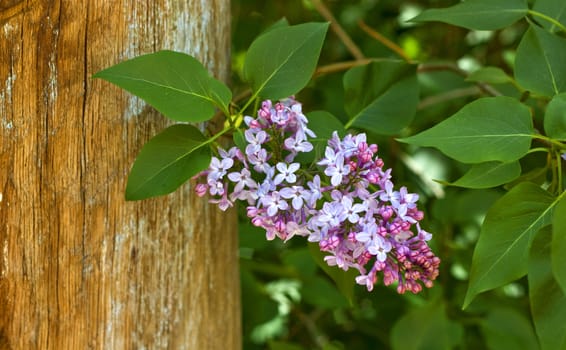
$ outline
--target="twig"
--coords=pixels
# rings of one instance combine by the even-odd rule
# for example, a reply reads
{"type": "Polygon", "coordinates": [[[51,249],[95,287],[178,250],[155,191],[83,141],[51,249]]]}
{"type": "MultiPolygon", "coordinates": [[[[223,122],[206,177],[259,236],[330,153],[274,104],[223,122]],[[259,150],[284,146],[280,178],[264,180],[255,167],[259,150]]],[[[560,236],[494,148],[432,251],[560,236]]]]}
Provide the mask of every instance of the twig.
{"type": "MultiPolygon", "coordinates": [[[[418,74],[419,73],[435,71],[450,71],[463,77],[466,78],[470,75],[467,72],[461,69],[455,64],[421,64],[417,69],[418,74]]],[[[485,93],[491,96],[500,96],[503,94],[489,84],[480,82],[476,82],[475,85],[485,93]]]]}
{"type": "Polygon", "coordinates": [[[314,76],[317,77],[326,74],[338,72],[343,71],[356,66],[365,65],[373,61],[373,59],[359,59],[361,60],[348,61],[336,63],[318,67],[315,72],[314,76]]]}
{"type": "Polygon", "coordinates": [[[474,96],[480,94],[481,90],[475,86],[451,90],[437,95],[432,96],[422,99],[418,106],[419,111],[420,110],[436,104],[462,97],[474,96]]]}
{"type": "Polygon", "coordinates": [[[325,19],[330,22],[331,29],[334,31],[339,38],[344,44],[348,50],[356,60],[360,60],[365,58],[364,54],[363,54],[359,48],[341,26],[330,11],[324,4],[321,0],[311,0],[313,4],[316,9],[321,15],[325,19]]]}
{"type": "Polygon", "coordinates": [[[404,59],[407,63],[411,63],[412,61],[409,56],[405,53],[403,49],[395,43],[391,41],[387,38],[367,25],[363,20],[359,20],[358,23],[359,27],[369,35],[397,54],[404,59]]]}

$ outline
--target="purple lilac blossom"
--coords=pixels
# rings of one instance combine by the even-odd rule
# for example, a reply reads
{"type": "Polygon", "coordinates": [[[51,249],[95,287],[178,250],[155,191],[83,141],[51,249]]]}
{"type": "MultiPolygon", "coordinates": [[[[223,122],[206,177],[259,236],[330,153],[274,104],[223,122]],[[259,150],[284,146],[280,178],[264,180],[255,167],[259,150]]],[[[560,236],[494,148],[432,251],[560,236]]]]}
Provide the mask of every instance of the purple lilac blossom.
{"type": "Polygon", "coordinates": [[[417,208],[418,195],[411,193],[404,187],[395,191],[390,169],[383,170],[383,162],[377,155],[378,145],[367,143],[366,134],[347,135],[341,139],[335,131],[329,140],[323,158],[315,163],[320,167],[312,171],[303,169],[294,160],[298,154],[313,151],[313,146],[308,139],[316,135],[307,127],[308,121],[302,110],[301,104],[290,98],[274,104],[268,100],[263,102],[256,118],[244,116],[247,127],[244,133],[247,144],[244,152],[235,147],[227,151],[219,149],[219,158],[213,156],[209,169],[196,176],[206,183],[197,183],[196,190],[198,196],[211,195],[210,202],[217,203],[222,210],[228,209],[236,199],[248,202],[247,212],[252,224],[265,229],[267,240],[278,238],[286,241],[295,236],[305,236],[309,242],[317,242],[321,250],[329,254],[324,259],[327,264],[346,270],[352,268],[360,271],[356,281],[371,291],[380,278],[384,285],[395,285],[399,293],[421,291],[423,285],[430,288],[438,275],[440,260],[430,249],[427,243],[433,235],[421,229],[420,222],[425,214],[417,208]]]}

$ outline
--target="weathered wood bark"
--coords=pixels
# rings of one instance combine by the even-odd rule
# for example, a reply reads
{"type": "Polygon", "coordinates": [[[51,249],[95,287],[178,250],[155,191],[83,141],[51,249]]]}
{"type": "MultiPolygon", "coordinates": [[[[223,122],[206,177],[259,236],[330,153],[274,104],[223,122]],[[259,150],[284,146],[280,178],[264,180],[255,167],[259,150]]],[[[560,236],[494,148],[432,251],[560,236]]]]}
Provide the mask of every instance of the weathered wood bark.
{"type": "Polygon", "coordinates": [[[226,79],[229,60],[229,0],[111,0],[1,0],[0,10],[0,349],[236,349],[240,347],[239,281],[234,214],[226,215],[194,196],[188,185],[167,197],[132,203],[124,201],[125,182],[130,167],[142,144],[165,127],[166,121],[141,101],[104,82],[90,78],[93,73],[128,58],[163,48],[187,52],[196,56],[219,78],[226,79]]]}

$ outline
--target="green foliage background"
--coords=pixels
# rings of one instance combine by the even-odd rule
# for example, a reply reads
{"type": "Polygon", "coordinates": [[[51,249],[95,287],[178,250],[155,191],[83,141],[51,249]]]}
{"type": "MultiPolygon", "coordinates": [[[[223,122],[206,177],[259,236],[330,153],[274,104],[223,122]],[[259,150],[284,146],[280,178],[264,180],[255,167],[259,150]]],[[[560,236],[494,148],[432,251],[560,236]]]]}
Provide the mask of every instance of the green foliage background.
{"type": "MultiPolygon", "coordinates": [[[[398,45],[409,58],[427,65],[419,67],[417,76],[419,85],[417,110],[411,125],[400,132],[369,132],[371,141],[378,143],[380,155],[388,168],[393,168],[395,183],[421,195],[420,208],[426,212],[424,227],[433,233],[433,249],[442,260],[440,277],[433,288],[418,295],[399,295],[391,288],[377,286],[372,293],[359,286],[350,291],[347,283],[340,284],[341,275],[331,279],[313,259],[304,240],[294,239],[286,243],[263,240],[264,232],[252,226],[242,211],[240,223],[240,240],[244,349],[535,349],[539,347],[533,325],[533,313],[542,307],[529,304],[529,286],[526,276],[478,295],[466,309],[462,309],[468,288],[472,257],[487,210],[508,191],[501,184],[510,182],[522,172],[534,179],[544,177],[545,158],[532,154],[512,163],[485,163],[471,166],[451,159],[436,149],[402,144],[395,139],[408,137],[437,125],[469,103],[487,94],[478,81],[493,84],[504,95],[517,99],[523,93],[512,78],[514,59],[520,40],[529,27],[527,20],[515,22],[513,14],[474,19],[491,31],[475,31],[438,22],[411,23],[405,22],[427,8],[446,7],[459,3],[445,0],[431,1],[361,0],[357,1],[324,1],[325,4],[366,57],[401,59],[397,54],[360,28],[360,21],[398,45]],[[455,186],[443,187],[433,179],[445,183],[454,182],[455,186]],[[486,186],[485,176],[493,182],[486,186]]],[[[247,49],[257,35],[283,17],[291,24],[325,20],[310,1],[292,0],[257,1],[233,0],[233,64],[232,87],[235,96],[244,91],[244,61],[247,49]]],[[[342,84],[346,70],[337,70],[327,74],[318,74],[297,97],[306,112],[320,110],[329,111],[344,124],[349,123],[348,108],[355,109],[342,84]]],[[[321,52],[319,67],[354,60],[349,50],[330,29],[321,52]]],[[[532,275],[531,289],[545,282],[540,273],[551,270],[542,259],[539,268],[532,275]]],[[[518,200],[529,194],[541,199],[536,189],[518,186],[518,200]]],[[[551,249],[538,237],[532,249],[539,253],[551,249]]],[[[414,92],[401,88],[397,95],[411,99],[414,92]]],[[[546,325],[548,334],[557,334],[562,327],[546,325]]],[[[543,108],[537,100],[527,101],[532,109],[543,108]]],[[[548,126],[547,134],[558,133],[564,128],[548,126]]],[[[543,130],[543,121],[534,119],[534,129],[543,130]]],[[[547,86],[534,86],[530,90],[546,92],[547,86]]],[[[518,156],[503,155],[505,161],[518,159],[523,153],[518,156]]],[[[557,344],[542,344],[544,348],[552,349],[557,344]]],[[[505,264],[522,263],[511,258],[505,264]]],[[[554,320],[562,321],[563,310],[554,320]]],[[[565,304],[559,302],[555,307],[565,309],[565,304]]],[[[426,142],[420,140],[416,145],[427,146],[426,142]]],[[[562,100],[556,100],[557,111],[562,100]]],[[[519,105],[518,114],[524,113],[519,105]]]]}

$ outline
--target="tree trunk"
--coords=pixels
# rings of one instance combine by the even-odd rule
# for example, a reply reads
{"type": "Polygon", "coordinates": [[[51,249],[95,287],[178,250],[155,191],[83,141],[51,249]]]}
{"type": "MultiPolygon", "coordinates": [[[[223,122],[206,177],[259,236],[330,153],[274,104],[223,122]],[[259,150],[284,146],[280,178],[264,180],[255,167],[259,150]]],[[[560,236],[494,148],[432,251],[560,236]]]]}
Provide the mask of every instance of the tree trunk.
{"type": "Polygon", "coordinates": [[[141,101],[102,81],[91,79],[92,73],[129,58],[161,49],[171,49],[192,54],[221,79],[227,79],[229,60],[230,13],[229,0],[155,0],[149,1],[127,0],[1,0],[0,8],[0,349],[240,349],[239,281],[235,213],[224,214],[193,195],[188,184],[170,196],[138,202],[124,202],[125,181],[133,160],[143,144],[167,125],[165,119],[141,101]]]}

